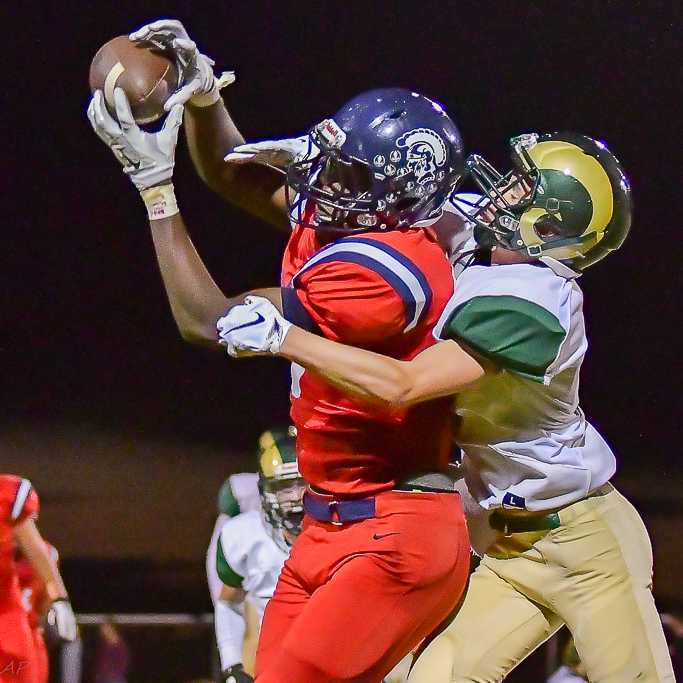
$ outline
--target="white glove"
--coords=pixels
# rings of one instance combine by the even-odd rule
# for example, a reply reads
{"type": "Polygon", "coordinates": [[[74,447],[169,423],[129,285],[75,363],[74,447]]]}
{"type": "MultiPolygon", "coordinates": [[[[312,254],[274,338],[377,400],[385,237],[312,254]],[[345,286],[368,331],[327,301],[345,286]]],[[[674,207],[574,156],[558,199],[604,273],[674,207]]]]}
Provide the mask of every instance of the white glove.
{"type": "Polygon", "coordinates": [[[60,640],[70,642],[75,641],[77,637],[77,622],[73,610],[69,601],[65,598],[61,598],[54,601],[50,606],[47,616],[47,621],[48,627],[53,628],[60,640]]]}
{"type": "Polygon", "coordinates": [[[269,140],[239,145],[223,159],[227,162],[234,163],[258,163],[283,170],[292,163],[312,158],[319,153],[319,149],[310,136],[306,135],[300,137],[275,140],[269,140]]]}
{"type": "Polygon", "coordinates": [[[189,101],[197,106],[207,106],[216,102],[220,97],[219,90],[235,81],[235,72],[224,72],[219,79],[215,78],[213,68],[215,61],[200,53],[195,42],[189,36],[182,23],[176,20],[162,19],[143,26],[129,35],[129,39],[134,42],[149,41],[174,54],[181,76],[182,87],[166,101],[164,108],[169,112],[176,104],[184,104],[189,101]]]}
{"type": "Polygon", "coordinates": [[[89,105],[87,114],[94,131],[111,149],[136,187],[141,191],[171,179],[175,161],[175,151],[179,129],[182,123],[183,105],[176,105],[167,116],[161,130],[155,133],[148,133],[140,129],[134,119],[125,92],[119,88],[115,88],[114,95],[118,123],[107,110],[102,92],[96,91],[89,105]]]}
{"type": "Polygon", "coordinates": [[[244,304],[233,307],[226,316],[219,319],[216,325],[219,337],[219,343],[227,347],[228,353],[232,356],[246,354],[275,354],[279,353],[286,336],[293,324],[284,319],[276,307],[266,298],[255,296],[245,297],[244,304]]]}

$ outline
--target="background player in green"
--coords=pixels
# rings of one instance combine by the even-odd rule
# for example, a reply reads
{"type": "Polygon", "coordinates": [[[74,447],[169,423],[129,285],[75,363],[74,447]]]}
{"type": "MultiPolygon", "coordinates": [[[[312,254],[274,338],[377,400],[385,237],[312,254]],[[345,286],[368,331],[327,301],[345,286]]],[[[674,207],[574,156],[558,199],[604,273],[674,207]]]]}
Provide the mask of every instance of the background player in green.
{"type": "Polygon", "coordinates": [[[352,393],[393,406],[405,406],[453,393],[467,489],[480,508],[489,512],[490,525],[496,533],[473,576],[463,606],[447,629],[427,647],[411,671],[411,682],[498,681],[566,622],[591,681],[673,681],[671,663],[651,592],[652,556],[648,534],[636,510],[608,483],[615,470],[615,458],[609,446],[585,418],[578,401],[579,372],[587,347],[582,309],[583,295],[576,281],[581,272],[623,243],[631,224],[630,187],[617,160],[601,142],[574,134],[524,135],[511,141],[514,170],[503,176],[479,156],[469,157],[469,172],[485,195],[455,195],[454,206],[472,227],[477,249],[457,260],[455,293],[434,332],[443,341],[406,363],[363,350],[342,346],[290,326],[271,305],[256,297],[229,313],[226,330],[259,311],[265,322],[223,336],[231,354],[269,352],[285,356],[352,393]]]}
{"type": "Polygon", "coordinates": [[[221,512],[207,555],[207,573],[216,615],[216,636],[222,668],[221,680],[227,683],[247,683],[253,680],[254,658],[264,610],[274,591],[282,566],[289,554],[291,545],[299,532],[303,513],[302,497],[305,485],[298,471],[295,450],[295,429],[269,429],[259,436],[257,451],[258,474],[245,473],[231,476],[221,488],[218,501],[221,512]]]}
{"type": "Polygon", "coordinates": [[[224,525],[233,518],[247,512],[260,510],[260,501],[258,489],[258,477],[256,473],[243,472],[230,475],[220,487],[217,498],[217,509],[218,513],[206,555],[206,568],[207,582],[214,610],[214,626],[221,671],[226,672],[233,666],[246,663],[244,651],[255,636],[247,623],[246,606],[241,603],[234,603],[220,598],[224,585],[218,575],[216,564],[216,552],[219,536],[224,525]]]}

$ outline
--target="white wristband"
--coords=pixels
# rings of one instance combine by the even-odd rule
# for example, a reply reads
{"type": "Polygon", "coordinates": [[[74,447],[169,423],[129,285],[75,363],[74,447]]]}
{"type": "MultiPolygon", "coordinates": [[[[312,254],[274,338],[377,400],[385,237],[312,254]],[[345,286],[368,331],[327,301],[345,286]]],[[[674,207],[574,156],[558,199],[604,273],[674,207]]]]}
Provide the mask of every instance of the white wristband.
{"type": "Polygon", "coordinates": [[[220,98],[220,93],[215,81],[214,80],[214,85],[208,92],[202,93],[192,96],[189,102],[193,107],[202,108],[210,106],[216,103],[220,98]]]}
{"type": "Polygon", "coordinates": [[[194,95],[190,100],[190,105],[200,108],[208,107],[216,103],[220,98],[220,90],[225,87],[233,83],[236,80],[235,71],[227,71],[222,73],[220,77],[214,77],[214,83],[211,89],[207,92],[194,95]]]}
{"type": "Polygon", "coordinates": [[[148,188],[141,191],[141,195],[147,209],[149,220],[158,220],[170,217],[180,212],[179,211],[172,182],[165,185],[148,188]]]}

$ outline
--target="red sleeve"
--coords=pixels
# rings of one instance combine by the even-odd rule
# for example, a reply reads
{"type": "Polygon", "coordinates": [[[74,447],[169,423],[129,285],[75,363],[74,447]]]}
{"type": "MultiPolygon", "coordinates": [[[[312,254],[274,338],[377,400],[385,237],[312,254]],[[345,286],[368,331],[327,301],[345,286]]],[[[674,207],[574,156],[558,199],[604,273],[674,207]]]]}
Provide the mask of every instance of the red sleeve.
{"type": "Polygon", "coordinates": [[[29,518],[37,518],[39,510],[39,499],[29,480],[11,475],[5,475],[0,478],[0,516],[12,525],[16,525],[29,518]]]}
{"type": "Polygon", "coordinates": [[[330,261],[314,266],[300,275],[295,282],[295,293],[298,301],[325,337],[356,346],[371,345],[402,332],[405,326],[405,310],[403,301],[394,288],[376,271],[363,265],[342,261],[330,261]]]}

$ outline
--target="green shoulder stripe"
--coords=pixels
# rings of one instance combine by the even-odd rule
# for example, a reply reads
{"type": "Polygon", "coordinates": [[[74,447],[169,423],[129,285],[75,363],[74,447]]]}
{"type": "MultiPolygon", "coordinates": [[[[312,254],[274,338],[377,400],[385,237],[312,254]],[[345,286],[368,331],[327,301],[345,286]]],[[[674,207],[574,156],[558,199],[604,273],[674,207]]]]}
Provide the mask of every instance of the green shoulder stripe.
{"type": "Polygon", "coordinates": [[[232,484],[229,476],[224,482],[218,492],[217,506],[220,513],[233,517],[239,514],[240,512],[239,504],[232,490],[232,484]]]}
{"type": "Polygon", "coordinates": [[[473,350],[492,360],[501,367],[541,382],[548,368],[556,358],[565,336],[565,331],[556,317],[543,307],[518,297],[502,295],[475,297],[457,307],[451,315],[444,330],[446,337],[463,342],[473,350]]]}
{"type": "Polygon", "coordinates": [[[218,576],[225,585],[236,588],[241,588],[244,578],[234,571],[227,561],[219,538],[217,546],[216,559],[216,565],[218,576]]]}

